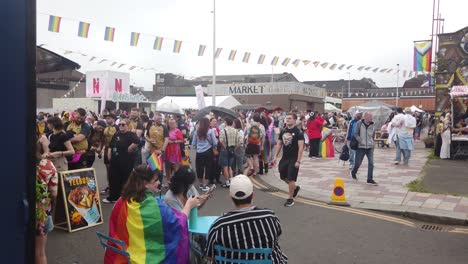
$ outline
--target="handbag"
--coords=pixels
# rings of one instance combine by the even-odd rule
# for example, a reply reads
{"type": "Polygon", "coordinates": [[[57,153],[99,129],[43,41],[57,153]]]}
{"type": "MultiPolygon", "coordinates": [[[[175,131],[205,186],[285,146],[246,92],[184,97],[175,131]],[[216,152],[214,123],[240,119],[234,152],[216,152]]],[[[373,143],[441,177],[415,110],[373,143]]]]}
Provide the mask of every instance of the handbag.
{"type": "Polygon", "coordinates": [[[224,131],[226,138],[226,147],[227,145],[226,149],[228,157],[229,158],[234,156],[235,154],[234,152],[235,146],[229,146],[227,133],[225,128],[224,131]]]}
{"type": "Polygon", "coordinates": [[[211,145],[214,156],[219,156],[219,152],[217,148],[214,147],[212,143],[208,140],[208,134],[207,136],[207,140],[210,145],[211,145]]]}
{"type": "MultiPolygon", "coordinates": [[[[351,138],[350,145],[350,149],[355,150],[357,150],[359,145],[359,143],[355,136],[353,135],[351,138]]],[[[356,128],[360,130],[361,126],[360,127],[361,123],[358,123],[359,125],[360,126],[356,128]]]]}

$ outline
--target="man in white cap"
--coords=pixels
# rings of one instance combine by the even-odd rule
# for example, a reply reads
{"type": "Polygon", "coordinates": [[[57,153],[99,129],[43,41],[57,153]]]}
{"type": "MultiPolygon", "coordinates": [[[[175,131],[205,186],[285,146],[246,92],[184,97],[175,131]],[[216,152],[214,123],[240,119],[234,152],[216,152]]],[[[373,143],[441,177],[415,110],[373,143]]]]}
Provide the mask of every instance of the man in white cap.
{"type": "MultiPolygon", "coordinates": [[[[272,248],[272,253],[271,258],[273,263],[287,263],[288,258],[281,250],[278,240],[282,232],[281,225],[279,220],[273,211],[256,207],[252,202],[253,196],[253,185],[250,179],[244,175],[239,175],[231,178],[230,191],[230,195],[235,207],[235,209],[223,215],[215,221],[209,230],[206,249],[206,256],[213,260],[215,256],[215,245],[219,245],[231,249],[272,248]]],[[[243,260],[252,260],[248,258],[259,257],[252,254],[242,254],[243,260]]]]}

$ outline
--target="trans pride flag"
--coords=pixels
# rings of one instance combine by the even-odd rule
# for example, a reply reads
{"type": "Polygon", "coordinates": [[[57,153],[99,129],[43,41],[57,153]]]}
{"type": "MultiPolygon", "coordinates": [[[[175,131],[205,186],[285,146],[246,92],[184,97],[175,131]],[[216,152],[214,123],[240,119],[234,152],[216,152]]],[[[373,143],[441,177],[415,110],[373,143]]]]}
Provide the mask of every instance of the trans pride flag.
{"type": "Polygon", "coordinates": [[[431,70],[432,47],[432,41],[428,40],[429,41],[415,41],[414,44],[414,63],[413,70],[415,71],[430,72],[431,70]]]}
{"type": "MultiPolygon", "coordinates": [[[[189,264],[189,237],[187,217],[184,214],[165,205],[162,200],[156,200],[151,193],[147,193],[146,199],[140,203],[123,201],[121,198],[116,202],[111,214],[109,224],[109,236],[124,241],[127,246],[127,252],[129,252],[132,264],[156,263],[179,264],[189,264]]],[[[105,264],[113,264],[128,263],[125,257],[110,250],[106,250],[104,261],[105,264]]]]}
{"type": "Polygon", "coordinates": [[[154,151],[148,159],[147,162],[149,166],[152,171],[158,170],[162,172],[163,170],[163,168],[162,155],[160,155],[155,152],[154,151]]]}

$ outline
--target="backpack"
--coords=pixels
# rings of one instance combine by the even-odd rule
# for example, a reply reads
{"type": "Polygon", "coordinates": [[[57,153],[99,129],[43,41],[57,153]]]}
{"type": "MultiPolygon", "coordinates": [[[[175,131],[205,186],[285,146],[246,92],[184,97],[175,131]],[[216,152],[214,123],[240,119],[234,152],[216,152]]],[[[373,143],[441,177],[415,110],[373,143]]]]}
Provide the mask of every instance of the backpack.
{"type": "Polygon", "coordinates": [[[248,135],[248,144],[257,145],[259,145],[261,141],[261,131],[259,126],[258,126],[256,122],[255,124],[251,126],[248,135]]]}
{"type": "Polygon", "coordinates": [[[348,161],[350,156],[349,153],[349,149],[347,145],[345,144],[342,149],[341,154],[340,153],[339,159],[343,161],[348,161]]]}

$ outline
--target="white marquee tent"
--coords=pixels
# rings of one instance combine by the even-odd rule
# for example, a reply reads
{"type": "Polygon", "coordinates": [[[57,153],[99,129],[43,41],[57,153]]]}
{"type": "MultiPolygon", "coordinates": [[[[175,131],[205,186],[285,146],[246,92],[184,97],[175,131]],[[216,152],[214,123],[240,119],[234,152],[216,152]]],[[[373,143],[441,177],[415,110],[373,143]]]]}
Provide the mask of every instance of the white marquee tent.
{"type": "MultiPolygon", "coordinates": [[[[199,109],[196,96],[189,97],[191,96],[166,96],[156,102],[157,106],[156,108],[162,104],[170,102],[175,103],[183,109],[199,109]]],[[[216,96],[216,106],[224,107],[230,109],[237,106],[242,104],[232,96],[216,96]]],[[[205,106],[212,106],[212,98],[213,97],[209,96],[204,97],[205,102],[205,106]]]]}

